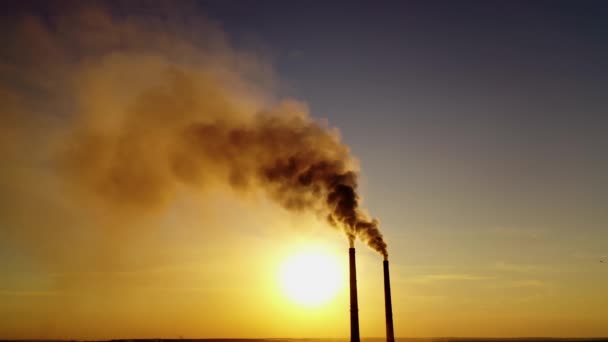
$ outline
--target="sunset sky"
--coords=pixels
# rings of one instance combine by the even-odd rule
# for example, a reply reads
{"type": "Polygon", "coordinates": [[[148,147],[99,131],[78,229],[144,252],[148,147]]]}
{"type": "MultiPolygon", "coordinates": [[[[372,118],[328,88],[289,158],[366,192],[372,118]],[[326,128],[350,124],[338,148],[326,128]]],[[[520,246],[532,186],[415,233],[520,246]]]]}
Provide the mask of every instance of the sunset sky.
{"type": "MultiPolygon", "coordinates": [[[[103,339],[118,338],[349,337],[348,237],[324,220],[325,209],[291,210],[291,193],[248,178],[247,169],[273,155],[257,145],[197,158],[190,147],[173,140],[178,129],[194,120],[214,118],[226,126],[256,123],[261,112],[288,118],[277,126],[309,128],[321,138],[308,141],[324,157],[345,159],[345,168],[360,170],[359,189],[364,210],[379,221],[390,259],[396,337],[482,336],[505,337],[530,336],[579,337],[608,336],[608,34],[608,3],[597,1],[426,1],[338,2],[318,1],[66,2],[10,1],[1,3],[0,102],[0,338],[103,339]],[[293,257],[311,252],[338,266],[322,278],[338,287],[323,303],[305,306],[284,289],[285,266],[293,257]],[[343,157],[345,144],[354,158],[343,157]],[[165,163],[178,175],[166,175],[165,163]],[[242,166],[244,175],[232,172],[242,166]]],[[[362,337],[385,337],[382,256],[357,240],[360,326],[362,337]]]]}

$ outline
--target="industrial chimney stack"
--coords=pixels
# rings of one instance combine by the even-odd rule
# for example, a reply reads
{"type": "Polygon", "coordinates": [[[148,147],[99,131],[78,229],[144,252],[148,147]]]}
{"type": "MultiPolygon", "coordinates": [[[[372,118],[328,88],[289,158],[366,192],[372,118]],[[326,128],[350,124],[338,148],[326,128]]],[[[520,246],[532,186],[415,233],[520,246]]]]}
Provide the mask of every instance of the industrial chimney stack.
{"type": "Polygon", "coordinates": [[[384,276],[385,303],[386,321],[386,332],[387,342],[394,342],[393,318],[392,315],[392,305],[390,287],[389,264],[388,260],[386,258],[383,262],[384,276]]]}
{"type": "Polygon", "coordinates": [[[351,342],[360,342],[359,328],[358,305],[357,292],[356,275],[355,252],[355,248],[351,246],[349,249],[349,255],[350,277],[350,304],[351,326],[351,342]]]}

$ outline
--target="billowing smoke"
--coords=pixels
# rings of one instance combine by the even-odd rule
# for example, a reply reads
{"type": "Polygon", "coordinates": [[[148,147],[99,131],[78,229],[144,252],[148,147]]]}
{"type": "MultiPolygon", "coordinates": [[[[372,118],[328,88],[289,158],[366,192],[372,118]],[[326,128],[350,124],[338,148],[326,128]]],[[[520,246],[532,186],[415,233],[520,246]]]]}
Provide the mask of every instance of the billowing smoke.
{"type": "MultiPolygon", "coordinates": [[[[39,161],[59,178],[66,193],[106,208],[108,212],[120,212],[135,216],[164,209],[176,197],[177,189],[184,186],[202,191],[216,183],[228,184],[237,192],[263,191],[274,201],[287,210],[313,212],[333,226],[344,231],[351,242],[358,238],[383,255],[387,255],[386,245],[378,228],[378,221],[369,217],[361,208],[356,163],[335,129],[308,116],[305,106],[293,100],[277,101],[271,96],[274,79],[270,68],[252,53],[231,48],[220,30],[210,22],[191,19],[184,13],[165,15],[163,19],[117,17],[100,8],[78,8],[42,18],[34,16],[21,17],[8,24],[6,32],[10,37],[2,61],[2,97],[11,98],[12,106],[4,107],[3,118],[11,118],[11,132],[26,131],[13,140],[40,140],[33,144],[33,150],[45,149],[39,161]],[[34,131],[26,127],[33,122],[45,132],[33,138],[34,131]]],[[[3,141],[2,153],[20,156],[32,152],[10,147],[3,141]]]]}

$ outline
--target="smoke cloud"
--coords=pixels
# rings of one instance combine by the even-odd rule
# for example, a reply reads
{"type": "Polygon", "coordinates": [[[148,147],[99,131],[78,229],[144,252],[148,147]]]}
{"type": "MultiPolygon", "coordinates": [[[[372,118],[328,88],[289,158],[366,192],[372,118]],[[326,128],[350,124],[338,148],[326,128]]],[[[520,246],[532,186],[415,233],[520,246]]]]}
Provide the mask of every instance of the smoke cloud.
{"type": "MultiPolygon", "coordinates": [[[[286,210],[314,213],[345,233],[351,242],[358,238],[386,257],[387,251],[377,220],[370,218],[360,206],[357,163],[335,129],[325,122],[311,118],[304,104],[293,100],[277,100],[272,96],[275,79],[272,69],[258,53],[233,49],[217,24],[202,18],[193,18],[188,10],[158,9],[164,16],[140,18],[115,14],[101,7],[76,6],[69,9],[54,10],[47,16],[22,15],[4,24],[3,41],[7,42],[0,60],[0,94],[3,103],[0,153],[6,162],[50,175],[56,179],[52,191],[60,191],[72,205],[94,206],[106,213],[133,218],[161,211],[173,202],[182,187],[203,191],[217,183],[227,184],[237,192],[261,191],[286,210]]],[[[28,182],[13,168],[2,173],[2,202],[8,202],[15,185],[28,182]]]]}

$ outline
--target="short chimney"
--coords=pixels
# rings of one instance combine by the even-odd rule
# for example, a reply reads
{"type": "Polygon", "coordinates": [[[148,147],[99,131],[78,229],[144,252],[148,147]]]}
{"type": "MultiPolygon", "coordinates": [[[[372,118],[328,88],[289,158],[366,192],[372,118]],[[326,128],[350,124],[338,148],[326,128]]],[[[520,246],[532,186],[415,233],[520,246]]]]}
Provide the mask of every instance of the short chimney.
{"type": "Polygon", "coordinates": [[[383,260],[384,278],[384,282],[385,302],[386,324],[386,334],[387,342],[394,342],[393,318],[392,315],[392,306],[390,286],[389,263],[387,259],[383,260]]]}

